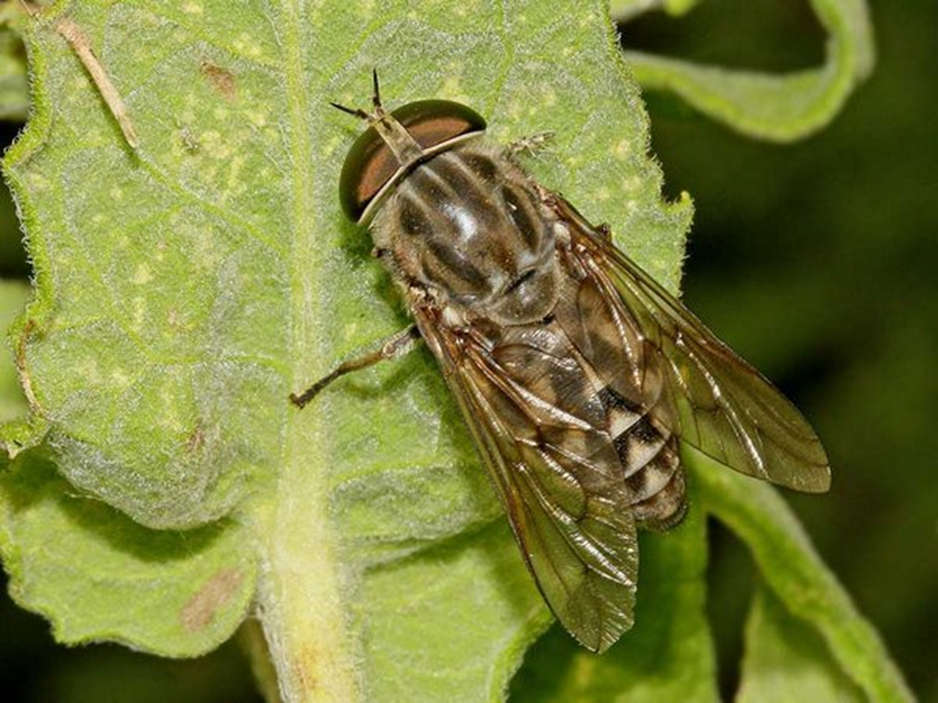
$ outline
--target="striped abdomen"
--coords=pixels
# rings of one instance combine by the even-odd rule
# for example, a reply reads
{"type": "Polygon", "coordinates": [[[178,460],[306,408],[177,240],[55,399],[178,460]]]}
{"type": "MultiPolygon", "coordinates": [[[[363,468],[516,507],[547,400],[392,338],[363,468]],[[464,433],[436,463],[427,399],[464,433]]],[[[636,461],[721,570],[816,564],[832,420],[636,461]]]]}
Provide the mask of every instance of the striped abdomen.
{"type": "Polygon", "coordinates": [[[576,364],[570,368],[566,379],[555,379],[555,384],[582,384],[597,398],[588,410],[585,399],[580,398],[578,414],[604,432],[611,441],[621,474],[628,488],[634,518],[644,527],[663,531],[680,522],[686,511],[684,474],[680,462],[678,439],[663,421],[669,412],[661,370],[656,367],[657,356],[648,349],[649,343],[616,299],[603,290],[601,281],[577,271],[578,266],[572,257],[561,254],[562,268],[568,272],[555,312],[555,325],[562,333],[576,364]]]}
{"type": "Polygon", "coordinates": [[[626,483],[629,489],[634,518],[644,527],[657,530],[666,530],[680,522],[686,511],[684,474],[680,462],[677,439],[669,430],[654,420],[650,413],[626,400],[608,385],[599,393],[607,414],[608,429],[621,464],[626,483]]]}
{"type": "Polygon", "coordinates": [[[561,466],[576,473],[594,465],[599,473],[615,475],[625,484],[629,511],[640,526],[663,531],[680,521],[686,509],[684,475],[680,463],[677,438],[655,416],[662,389],[653,370],[632,368],[625,345],[606,345],[616,331],[613,321],[600,333],[594,325],[603,313],[598,301],[583,293],[584,284],[568,278],[552,317],[542,323],[501,329],[491,335],[492,357],[500,374],[511,382],[507,389],[519,388],[510,404],[498,393],[491,391],[492,407],[518,441],[536,443],[561,466]],[[591,307],[574,315],[572,308],[586,303],[591,307]],[[527,435],[518,430],[530,426],[527,435]]]}
{"type": "Polygon", "coordinates": [[[492,410],[522,442],[540,444],[560,472],[591,464],[601,466],[600,473],[619,476],[628,489],[630,511],[640,524],[653,529],[667,529],[684,515],[684,483],[675,439],[653,416],[661,391],[660,376],[645,368],[644,342],[616,311],[614,299],[601,291],[595,279],[585,276],[556,240],[556,219],[543,205],[527,176],[499,150],[474,142],[437,155],[413,168],[378,214],[373,229],[377,247],[391,252],[392,275],[434,291],[465,319],[476,323],[477,333],[491,335],[486,345],[498,367],[494,372],[517,384],[517,390],[505,395],[490,385],[492,410]]]}

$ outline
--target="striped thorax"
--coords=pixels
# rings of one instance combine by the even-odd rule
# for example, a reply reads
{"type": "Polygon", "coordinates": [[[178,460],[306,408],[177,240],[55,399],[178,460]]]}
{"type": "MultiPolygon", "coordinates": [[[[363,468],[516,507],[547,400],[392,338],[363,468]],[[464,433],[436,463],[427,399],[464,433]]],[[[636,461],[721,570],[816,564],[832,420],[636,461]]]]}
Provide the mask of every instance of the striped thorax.
{"type": "Polygon", "coordinates": [[[528,323],[545,318],[555,306],[558,289],[553,223],[523,173],[501,151],[480,141],[456,146],[416,166],[403,178],[382,210],[377,213],[371,230],[377,247],[391,252],[388,262],[394,272],[435,292],[441,300],[470,314],[478,314],[505,325],[528,323]]]}
{"type": "Polygon", "coordinates": [[[558,272],[555,265],[553,220],[522,169],[500,148],[481,140],[486,122],[464,105],[438,100],[412,103],[377,119],[352,149],[343,172],[342,191],[347,215],[370,223],[376,249],[397,280],[415,282],[457,309],[483,314],[504,325],[531,322],[547,316],[556,302],[558,272]]]}

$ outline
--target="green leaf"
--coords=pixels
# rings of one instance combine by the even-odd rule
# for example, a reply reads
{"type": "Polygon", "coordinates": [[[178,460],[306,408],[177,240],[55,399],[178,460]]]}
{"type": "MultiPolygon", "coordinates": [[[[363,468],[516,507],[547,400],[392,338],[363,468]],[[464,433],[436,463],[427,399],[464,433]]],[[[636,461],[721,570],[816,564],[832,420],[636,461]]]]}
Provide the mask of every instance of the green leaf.
{"type": "Polygon", "coordinates": [[[874,65],[874,42],[866,0],[811,0],[811,4],[820,22],[828,33],[825,62],[821,67],[778,75],[701,65],[636,51],[625,51],[637,79],[645,90],[673,92],[701,112],[749,136],[772,141],[787,142],[803,138],[829,123],[840,110],[857,85],[869,75],[874,65]]]}
{"type": "Polygon", "coordinates": [[[342,159],[362,126],[328,106],[329,99],[359,106],[369,100],[371,67],[379,68],[388,105],[437,96],[465,101],[485,114],[498,141],[551,129],[557,140],[531,168],[545,185],[562,190],[592,219],[612,223],[623,247],[674,291],[691,203],[663,204],[660,171],[647,154],[647,118],[615,45],[603,4],[516,2],[500,5],[442,2],[417,13],[406,3],[232,3],[221,0],[109,2],[58,3],[25,30],[32,65],[34,117],[4,161],[25,225],[39,289],[15,327],[32,413],[32,443],[46,440],[63,480],[27,451],[6,479],[1,548],[19,602],[50,617],[62,642],[112,639],[163,655],[197,654],[229,637],[252,595],[286,700],[420,700],[497,698],[548,617],[503,521],[463,425],[427,352],[340,382],[302,414],[289,406],[286,396],[408,322],[387,277],[368,256],[367,234],[342,220],[335,189],[342,159]],[[54,29],[63,18],[79,26],[125,103],[140,141],[133,152],[72,49],[54,29]],[[179,628],[183,611],[207,586],[224,593],[210,622],[195,635],[179,628]],[[42,539],[68,547],[71,571],[35,546],[42,539]],[[127,582],[137,578],[147,616],[137,618],[127,582]],[[109,595],[99,607],[88,594],[97,577],[109,595]]]}
{"type": "Polygon", "coordinates": [[[12,28],[3,22],[11,20],[15,10],[8,7],[0,9],[0,120],[25,121],[28,112],[29,102],[26,57],[21,39],[12,28]]]}
{"type": "MultiPolygon", "coordinates": [[[[27,406],[20,387],[13,356],[13,350],[8,343],[0,352],[0,423],[12,422],[26,416],[27,406]]],[[[0,330],[7,330],[14,316],[23,308],[30,291],[29,285],[25,282],[0,280],[0,330]]]]}
{"type": "Polygon", "coordinates": [[[728,525],[748,546],[766,583],[793,616],[811,625],[824,640],[833,658],[847,676],[873,701],[909,701],[914,700],[900,673],[891,660],[876,632],[860,615],[844,590],[820,560],[803,529],[774,488],[728,471],[698,453],[693,453],[693,459],[701,485],[703,508],[728,525]]]}
{"type": "Polygon", "coordinates": [[[500,521],[483,531],[450,540],[415,555],[377,567],[365,583],[356,613],[363,634],[363,646],[370,656],[366,665],[371,683],[370,695],[376,700],[500,700],[526,649],[552,620],[520,559],[506,522],[500,521]]]}
{"type": "Polygon", "coordinates": [[[743,665],[740,689],[736,698],[737,703],[799,703],[806,700],[815,703],[864,701],[865,697],[845,675],[831,658],[824,642],[808,624],[792,617],[776,597],[763,587],[756,592],[746,627],[746,653],[743,665]]]}
{"type": "MultiPolygon", "coordinates": [[[[674,291],[690,204],[660,202],[661,172],[647,156],[647,122],[634,85],[624,75],[601,5],[518,3],[503,7],[442,3],[416,16],[404,3],[369,7],[336,2],[249,6],[204,1],[118,3],[58,4],[25,30],[33,69],[35,116],[4,162],[27,228],[38,284],[37,296],[13,327],[32,424],[3,429],[3,437],[24,447],[46,440],[56,466],[42,450],[24,451],[0,476],[0,547],[17,601],[49,618],[63,643],[110,639],[169,657],[199,654],[227,639],[249,611],[259,617],[285,700],[496,700],[550,618],[523,566],[442,379],[426,353],[342,381],[302,414],[289,407],[285,396],[408,320],[385,275],[367,258],[368,236],[341,220],[335,192],[338,169],[360,126],[327,107],[328,99],[359,105],[368,99],[370,67],[381,68],[387,103],[440,95],[480,107],[500,141],[547,129],[557,134],[554,148],[531,167],[543,184],[562,190],[593,220],[611,222],[624,248],[674,291]],[[141,141],[131,152],[82,64],[54,27],[63,18],[80,25],[126,104],[141,141]],[[582,21],[556,23],[557,12],[582,21]]],[[[712,648],[703,613],[705,553],[704,512],[699,507],[675,534],[643,536],[637,628],[602,659],[586,654],[556,629],[535,647],[514,689],[516,697],[716,700],[712,648]]],[[[722,469],[699,472],[700,505],[730,524],[751,547],[768,581],[794,616],[816,624],[838,666],[876,700],[903,700],[908,693],[879,642],[817,559],[776,495],[722,469]]],[[[768,641],[752,644],[753,661],[766,661],[768,641]]]]}
{"type": "Polygon", "coordinates": [[[244,528],[230,519],[187,532],[148,530],[101,502],[77,495],[56,473],[54,465],[37,450],[23,453],[0,473],[0,550],[11,578],[11,596],[18,602],[50,619],[56,639],[65,643],[107,639],[172,656],[191,656],[213,648],[242,621],[253,595],[257,566],[250,555],[238,547],[246,539],[244,528]]]}

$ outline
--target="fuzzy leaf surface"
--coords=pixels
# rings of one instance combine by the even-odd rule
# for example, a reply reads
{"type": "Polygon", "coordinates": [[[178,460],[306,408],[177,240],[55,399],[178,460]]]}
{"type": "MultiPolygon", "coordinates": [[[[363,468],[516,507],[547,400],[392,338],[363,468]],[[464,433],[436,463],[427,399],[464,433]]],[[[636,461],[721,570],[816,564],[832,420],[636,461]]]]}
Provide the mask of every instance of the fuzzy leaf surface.
{"type": "Polygon", "coordinates": [[[499,699],[527,647],[549,619],[522,564],[472,447],[431,359],[425,352],[345,380],[302,413],[289,406],[286,396],[408,322],[387,276],[369,258],[368,234],[342,220],[335,188],[344,155],[362,127],[327,104],[367,105],[372,66],[381,70],[384,100],[392,107],[427,96],[462,100],[488,117],[492,138],[504,141],[547,129],[557,134],[551,150],[530,166],[541,182],[578,201],[587,217],[613,224],[622,246],[674,290],[691,204],[661,202],[661,171],[647,156],[647,120],[635,85],[628,80],[600,2],[545,7],[543,3],[442,2],[416,14],[407,3],[231,3],[218,0],[57,3],[30,23],[25,33],[32,61],[34,118],[3,163],[24,219],[38,284],[37,297],[13,327],[34,433],[20,442],[45,442],[55,462],[27,451],[4,476],[1,547],[19,603],[46,614],[64,643],[107,638],[172,657],[208,651],[231,634],[251,603],[260,616],[285,700],[399,700],[404,689],[410,701],[499,699]],[[86,70],[56,28],[64,19],[80,27],[128,109],[140,146],[131,151],[86,70]],[[79,575],[61,567],[63,555],[40,547],[52,540],[80,558],[79,575]],[[130,599],[122,574],[159,592],[153,600],[130,599]],[[102,582],[114,595],[96,606],[93,597],[102,582]],[[201,628],[178,627],[194,610],[201,628]]]}

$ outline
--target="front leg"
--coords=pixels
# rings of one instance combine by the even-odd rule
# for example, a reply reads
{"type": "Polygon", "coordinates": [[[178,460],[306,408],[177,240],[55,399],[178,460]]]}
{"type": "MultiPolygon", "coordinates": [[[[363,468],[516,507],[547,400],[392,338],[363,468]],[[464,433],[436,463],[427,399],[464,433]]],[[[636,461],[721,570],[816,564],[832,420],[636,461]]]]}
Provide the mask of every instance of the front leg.
{"type": "Polygon", "coordinates": [[[416,325],[412,325],[389,338],[383,342],[380,348],[363,356],[345,361],[331,372],[301,393],[291,393],[289,398],[292,403],[301,409],[305,406],[320,392],[333,381],[350,372],[371,366],[381,361],[398,358],[413,350],[421,336],[419,330],[416,325]]]}
{"type": "Polygon", "coordinates": [[[513,157],[521,155],[532,156],[543,150],[554,138],[554,132],[546,131],[525,136],[513,141],[505,147],[509,156],[513,157]]]}

